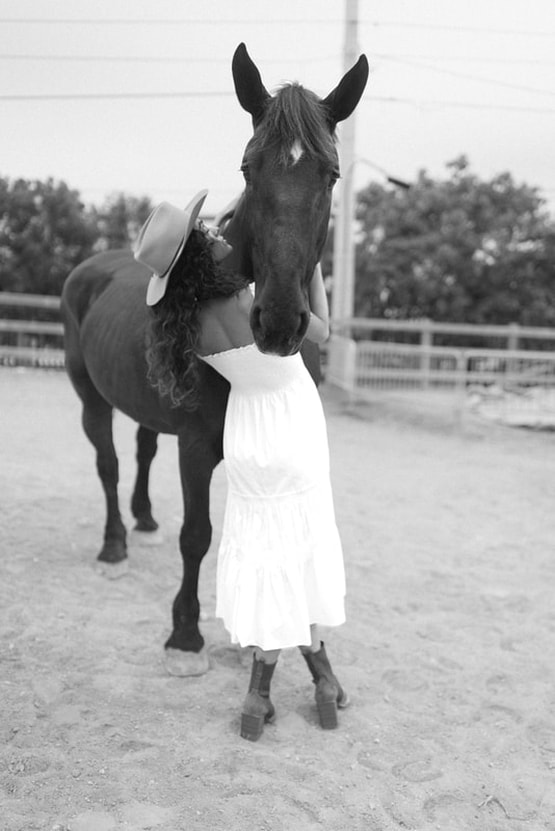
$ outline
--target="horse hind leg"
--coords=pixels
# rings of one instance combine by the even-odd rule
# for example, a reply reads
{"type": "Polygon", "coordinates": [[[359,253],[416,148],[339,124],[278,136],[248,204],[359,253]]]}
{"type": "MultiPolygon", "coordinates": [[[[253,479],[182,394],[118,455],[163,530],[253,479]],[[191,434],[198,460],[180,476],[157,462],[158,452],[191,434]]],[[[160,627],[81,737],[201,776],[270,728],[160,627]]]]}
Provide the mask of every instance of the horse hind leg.
{"type": "Polygon", "coordinates": [[[179,448],[180,470],[184,504],[184,521],[180,535],[180,549],[183,561],[183,582],[172,606],[173,630],[165,645],[165,662],[167,671],[172,675],[191,676],[203,674],[209,669],[209,662],[203,639],[198,626],[200,611],[198,588],[201,562],[210,545],[212,530],[209,514],[209,497],[210,483],[213,471],[220,459],[206,442],[183,442],[180,435],[179,448]]]}
{"type": "Polygon", "coordinates": [[[81,382],[77,388],[83,403],[82,420],[84,431],[96,450],[96,461],[98,474],[104,491],[107,511],[103,545],[98,555],[98,560],[106,563],[115,564],[127,559],[126,530],[120,515],[118,495],[119,465],[113,441],[112,427],[113,409],[98,392],[88,378],[86,383],[81,382]]]}
{"type": "Polygon", "coordinates": [[[152,515],[152,508],[149,496],[149,475],[151,464],[157,452],[157,433],[141,425],[137,429],[136,439],[137,445],[137,475],[131,501],[131,511],[136,520],[135,530],[146,532],[151,532],[158,529],[158,524],[152,515]]]}

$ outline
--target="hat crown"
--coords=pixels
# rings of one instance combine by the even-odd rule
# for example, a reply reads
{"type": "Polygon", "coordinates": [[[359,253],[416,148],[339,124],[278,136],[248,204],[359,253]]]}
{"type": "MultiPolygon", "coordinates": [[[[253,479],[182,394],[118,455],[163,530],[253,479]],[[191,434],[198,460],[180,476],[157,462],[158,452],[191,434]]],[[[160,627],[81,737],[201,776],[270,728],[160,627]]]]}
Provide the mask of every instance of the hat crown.
{"type": "Polygon", "coordinates": [[[150,268],[156,276],[162,276],[170,267],[177,251],[188,234],[188,216],[180,209],[167,202],[162,202],[154,210],[141,230],[137,243],[135,258],[150,268]]]}

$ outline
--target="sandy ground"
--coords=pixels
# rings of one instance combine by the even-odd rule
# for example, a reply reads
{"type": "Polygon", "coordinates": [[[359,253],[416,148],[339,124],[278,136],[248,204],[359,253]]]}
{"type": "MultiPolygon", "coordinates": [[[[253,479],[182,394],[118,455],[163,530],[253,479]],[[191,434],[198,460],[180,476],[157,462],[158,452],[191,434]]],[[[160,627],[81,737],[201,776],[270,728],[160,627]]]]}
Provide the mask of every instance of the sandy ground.
{"type": "MultiPolygon", "coordinates": [[[[181,569],[177,545],[180,503],[174,438],[164,436],[153,472],[152,495],[161,530],[154,538],[131,534],[129,574],[117,580],[106,579],[95,567],[105,510],[91,450],[81,431],[79,405],[63,372],[0,370],[0,419],[2,426],[0,568],[0,828],[4,831],[181,831],[300,831],[323,828],[332,831],[429,831],[538,831],[555,827],[555,434],[488,425],[468,418],[457,426],[438,408],[435,414],[406,411],[386,399],[351,408],[325,388],[337,514],[343,538],[348,579],[348,623],[326,637],[336,671],[353,700],[336,731],[322,731],[317,724],[311,680],[297,650],[284,652],[272,687],[278,718],[256,745],[238,738],[239,711],[250,673],[214,615],[215,558],[225,493],[223,470],[217,470],[213,487],[214,544],[203,565],[200,594],[212,669],[203,677],[182,679],[166,676],[161,653],[181,569]]],[[[121,493],[126,515],[134,472],[134,425],[117,415],[115,426],[121,466],[121,493]]]]}

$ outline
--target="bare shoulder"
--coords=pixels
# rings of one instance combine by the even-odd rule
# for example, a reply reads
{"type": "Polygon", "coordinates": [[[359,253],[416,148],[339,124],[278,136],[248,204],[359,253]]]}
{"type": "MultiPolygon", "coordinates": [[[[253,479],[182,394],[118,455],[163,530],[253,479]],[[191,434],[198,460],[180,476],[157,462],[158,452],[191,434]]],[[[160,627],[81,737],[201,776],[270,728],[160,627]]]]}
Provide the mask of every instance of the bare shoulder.
{"type": "Polygon", "coordinates": [[[201,331],[200,340],[200,354],[209,354],[244,345],[252,342],[252,334],[249,322],[249,315],[252,302],[252,296],[247,288],[231,297],[214,299],[204,303],[200,312],[201,331]]]}

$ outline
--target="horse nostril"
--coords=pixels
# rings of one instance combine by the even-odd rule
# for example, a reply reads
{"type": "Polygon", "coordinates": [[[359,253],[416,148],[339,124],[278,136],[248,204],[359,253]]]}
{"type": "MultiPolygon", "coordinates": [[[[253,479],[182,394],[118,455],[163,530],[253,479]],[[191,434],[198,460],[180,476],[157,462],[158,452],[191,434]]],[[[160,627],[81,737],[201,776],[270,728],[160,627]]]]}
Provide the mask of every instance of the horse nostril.
{"type": "Polygon", "coordinates": [[[300,314],[300,321],[298,331],[298,335],[303,338],[305,334],[308,327],[309,321],[310,313],[303,310],[300,314]]]}
{"type": "Polygon", "coordinates": [[[260,327],[261,310],[259,306],[253,306],[251,310],[250,321],[252,332],[257,331],[260,327]]]}

